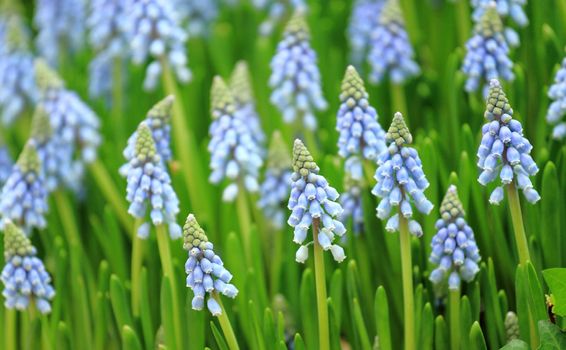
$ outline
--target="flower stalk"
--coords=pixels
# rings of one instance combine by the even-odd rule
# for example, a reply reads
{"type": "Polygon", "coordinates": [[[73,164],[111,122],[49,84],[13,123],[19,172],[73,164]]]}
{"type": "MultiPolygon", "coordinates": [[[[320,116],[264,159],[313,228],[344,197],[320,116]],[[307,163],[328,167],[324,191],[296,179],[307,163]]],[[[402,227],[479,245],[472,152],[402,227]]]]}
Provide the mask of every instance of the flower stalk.
{"type": "MultiPolygon", "coordinates": [[[[327,297],[323,248],[316,238],[314,241],[314,260],[315,278],[317,301],[318,322],[319,334],[319,349],[330,349],[329,326],[328,316],[327,297]]],[[[313,236],[318,238],[320,221],[318,218],[313,221],[313,236]]]]}
{"type": "Polygon", "coordinates": [[[405,343],[405,350],[411,350],[416,349],[415,336],[414,302],[412,270],[412,264],[411,241],[409,231],[409,222],[400,211],[399,216],[400,247],[401,251],[402,277],[403,290],[404,312],[404,319],[405,331],[404,335],[405,343]]]}
{"type": "Polygon", "coordinates": [[[460,289],[449,289],[449,301],[450,323],[450,339],[451,349],[456,350],[460,350],[460,289]]]}
{"type": "Polygon", "coordinates": [[[530,260],[530,256],[529,252],[528,243],[524,227],[518,192],[514,182],[510,182],[507,187],[507,191],[509,199],[509,207],[513,224],[515,237],[519,258],[520,263],[523,267],[530,260]]]}
{"type": "Polygon", "coordinates": [[[220,315],[217,316],[219,322],[230,350],[239,350],[239,346],[233,329],[222,302],[217,292],[213,292],[213,297],[217,302],[219,304],[222,311],[220,315]]]}
{"type": "Polygon", "coordinates": [[[140,285],[140,275],[143,262],[144,252],[143,240],[137,236],[138,229],[143,223],[143,219],[139,218],[135,220],[134,227],[132,235],[132,248],[131,271],[131,289],[132,311],[135,317],[140,317],[140,296],[139,294],[141,286],[140,285]]]}
{"type": "Polygon", "coordinates": [[[242,238],[243,238],[244,250],[248,263],[251,263],[252,258],[251,253],[251,248],[250,235],[252,223],[251,222],[251,214],[248,201],[246,190],[243,184],[240,182],[238,186],[239,187],[237,196],[236,201],[236,206],[238,219],[242,238]]]}

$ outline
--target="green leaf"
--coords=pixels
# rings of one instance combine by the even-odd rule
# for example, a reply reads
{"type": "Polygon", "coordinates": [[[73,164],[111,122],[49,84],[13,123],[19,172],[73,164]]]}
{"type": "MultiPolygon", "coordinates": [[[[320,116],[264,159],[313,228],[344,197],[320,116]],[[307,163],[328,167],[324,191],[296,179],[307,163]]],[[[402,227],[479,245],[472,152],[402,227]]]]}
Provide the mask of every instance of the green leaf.
{"type": "Polygon", "coordinates": [[[363,318],[358,299],[355,298],[352,300],[353,304],[353,314],[355,322],[356,327],[354,328],[357,330],[359,337],[361,341],[362,349],[369,350],[371,349],[371,344],[363,318]]]}
{"type": "Polygon", "coordinates": [[[557,315],[564,317],[566,317],[566,268],[553,268],[542,271],[543,276],[553,296],[554,302],[553,312],[557,315]]]}
{"type": "Polygon", "coordinates": [[[133,329],[129,326],[125,324],[122,328],[122,341],[123,349],[126,350],[141,350],[142,348],[140,341],[137,335],[133,329]]]}
{"type": "Polygon", "coordinates": [[[499,350],[530,350],[530,349],[529,345],[525,342],[521,340],[517,339],[514,339],[499,350]]]}
{"type": "MultiPolygon", "coordinates": [[[[432,309],[431,304],[427,302],[424,307],[422,311],[421,321],[422,321],[420,332],[419,348],[424,349],[431,349],[433,344],[434,324],[434,317],[432,309]]],[[[381,346],[381,337],[379,338],[380,344],[380,349],[384,349],[381,346]]]]}
{"type": "Polygon", "coordinates": [[[387,294],[383,286],[379,286],[376,292],[374,306],[374,310],[376,322],[377,334],[379,338],[380,349],[385,350],[393,350],[392,344],[390,326],[389,306],[387,294]]]}
{"type": "Polygon", "coordinates": [[[210,320],[211,331],[212,329],[213,336],[220,350],[229,350],[229,348],[224,337],[217,327],[212,320],[211,322],[210,320]]]}
{"type": "Polygon", "coordinates": [[[294,342],[295,350],[305,350],[305,345],[303,340],[299,333],[296,333],[294,340],[294,342]]]}
{"type": "Polygon", "coordinates": [[[110,279],[110,296],[112,305],[116,319],[117,324],[121,327],[125,325],[133,326],[132,317],[129,308],[129,304],[124,287],[122,283],[116,275],[112,275],[110,279]]]}
{"type": "Polygon", "coordinates": [[[165,334],[165,343],[167,344],[167,348],[172,349],[177,349],[176,339],[174,327],[173,312],[173,302],[172,289],[171,284],[168,277],[163,276],[161,286],[160,300],[161,308],[161,320],[162,324],[165,334]]]}
{"type": "Polygon", "coordinates": [[[540,337],[540,345],[539,350],[561,350],[566,349],[566,334],[559,329],[556,325],[547,320],[543,320],[538,322],[538,326],[540,337]]]}
{"type": "Polygon", "coordinates": [[[540,209],[545,218],[539,222],[541,235],[540,236],[541,249],[545,266],[553,267],[557,267],[561,266],[561,260],[562,256],[561,247],[561,240],[566,238],[561,233],[561,216],[563,212],[562,207],[564,201],[560,193],[556,168],[552,162],[548,162],[544,168],[541,197],[542,199],[540,209]]]}
{"type": "Polygon", "coordinates": [[[448,350],[449,348],[448,346],[449,342],[448,333],[446,323],[443,317],[440,315],[435,318],[435,330],[434,334],[435,338],[435,350],[448,350]]]}
{"type": "Polygon", "coordinates": [[[478,322],[477,321],[472,325],[469,336],[470,338],[470,345],[471,345],[470,349],[481,350],[487,350],[487,346],[485,342],[484,336],[480,326],[478,322]]]}

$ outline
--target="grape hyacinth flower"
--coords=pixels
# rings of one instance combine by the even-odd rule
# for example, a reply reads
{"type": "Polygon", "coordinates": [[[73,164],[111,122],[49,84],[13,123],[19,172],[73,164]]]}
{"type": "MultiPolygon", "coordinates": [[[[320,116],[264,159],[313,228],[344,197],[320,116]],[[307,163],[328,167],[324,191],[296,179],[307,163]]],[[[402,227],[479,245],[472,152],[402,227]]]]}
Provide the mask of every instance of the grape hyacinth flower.
{"type": "Polygon", "coordinates": [[[181,28],[172,2],[165,0],[129,0],[125,18],[124,27],[128,29],[127,37],[130,42],[132,59],[135,64],[142,65],[150,56],[153,61],[147,66],[144,87],[146,91],[154,90],[163,71],[170,65],[174,72],[177,79],[182,83],[187,83],[191,78],[191,73],[187,66],[188,61],[185,46],[188,36],[185,30],[181,28]]]}
{"type": "Polygon", "coordinates": [[[27,142],[2,189],[0,199],[0,215],[2,219],[0,223],[1,230],[8,219],[24,229],[28,236],[33,228],[43,229],[46,225],[45,215],[48,209],[47,198],[47,190],[45,186],[43,174],[35,143],[33,139],[27,142]]]}
{"type": "Polygon", "coordinates": [[[250,73],[247,63],[244,61],[239,61],[236,65],[231,75],[229,85],[234,97],[236,107],[243,116],[250,131],[257,144],[262,146],[265,141],[265,136],[261,126],[259,116],[256,110],[250,73]]]}
{"type": "Polygon", "coordinates": [[[213,120],[208,131],[211,137],[208,147],[211,156],[210,166],[212,170],[209,180],[212,184],[217,184],[227,178],[231,183],[223,190],[223,201],[231,202],[236,198],[240,186],[251,192],[257,192],[259,188],[258,180],[259,170],[262,164],[261,151],[248,125],[247,116],[237,109],[235,97],[221,77],[215,77],[211,88],[211,112],[213,120]]]}
{"type": "Polygon", "coordinates": [[[101,141],[101,137],[99,133],[100,123],[97,116],[79,97],[76,93],[66,89],[62,80],[43,60],[37,59],[35,63],[35,73],[38,87],[40,91],[40,96],[38,104],[46,112],[49,117],[53,131],[52,140],[58,146],[59,157],[65,166],[58,166],[58,182],[76,191],[80,190],[82,177],[85,165],[92,163],[96,158],[97,149],[101,141]]]}
{"type": "Polygon", "coordinates": [[[307,3],[303,0],[253,0],[252,3],[257,9],[267,13],[267,18],[259,25],[259,31],[262,36],[267,36],[271,35],[275,28],[288,14],[298,10],[303,11],[307,11],[307,3]]]}
{"type": "MultiPolygon", "coordinates": [[[[134,154],[123,169],[127,175],[127,194],[126,198],[130,204],[128,211],[132,216],[141,219],[147,218],[148,210],[152,224],[156,225],[168,224],[170,239],[176,239],[181,237],[181,228],[176,222],[176,216],[179,211],[179,201],[171,185],[171,180],[158,152],[151,130],[146,121],[142,121],[136,131],[134,154]]],[[[139,227],[137,234],[139,238],[146,239],[149,234],[149,223],[145,222],[139,227]]]]}
{"type": "Polygon", "coordinates": [[[300,127],[304,127],[310,130],[315,130],[317,125],[315,111],[324,111],[327,107],[327,103],[322,94],[320,74],[316,62],[316,54],[310,45],[310,32],[303,12],[297,9],[285,28],[283,38],[277,47],[277,51],[270,64],[272,71],[269,82],[270,87],[274,89],[271,96],[271,101],[282,113],[284,122],[289,124],[294,123],[300,127]]]}
{"type": "Polygon", "coordinates": [[[354,3],[348,26],[348,36],[351,52],[351,61],[360,69],[370,50],[371,44],[371,37],[373,29],[378,26],[378,21],[382,8],[384,4],[384,0],[356,0],[354,3]]]}
{"type": "Polygon", "coordinates": [[[22,113],[25,107],[31,105],[37,101],[37,89],[35,83],[33,64],[33,54],[28,45],[30,41],[30,33],[20,16],[14,13],[6,13],[1,16],[2,25],[4,28],[0,34],[0,112],[2,124],[8,126],[22,113]]]}
{"type": "Polygon", "coordinates": [[[400,215],[409,220],[408,227],[410,233],[418,237],[422,236],[423,232],[419,222],[410,219],[413,215],[412,202],[422,214],[428,215],[434,207],[424,194],[424,190],[430,185],[422,169],[422,163],[416,150],[408,146],[412,141],[412,137],[405,123],[402,114],[397,111],[385,138],[389,145],[387,150],[378,156],[378,166],[374,178],[378,181],[371,192],[378,197],[382,198],[376,210],[378,218],[382,220],[389,218],[386,225],[386,230],[390,232],[399,231],[399,213],[392,214],[393,207],[399,207],[400,215]]]}
{"type": "Polygon", "coordinates": [[[480,21],[488,6],[493,3],[497,11],[502,18],[510,17],[518,26],[525,27],[528,23],[528,19],[523,8],[528,0],[471,0],[471,4],[474,9],[473,14],[473,20],[477,22],[480,21]]]}
{"type": "Polygon", "coordinates": [[[36,38],[36,45],[41,56],[47,60],[51,66],[58,66],[59,53],[71,51],[75,52],[82,48],[84,41],[86,9],[85,8],[86,2],[81,0],[38,0],[33,21],[38,30],[38,35],[36,38]]]}
{"type": "Polygon", "coordinates": [[[346,229],[342,223],[335,218],[342,214],[343,208],[337,201],[339,194],[319,172],[320,170],[313,158],[301,140],[296,139],[294,143],[293,156],[292,188],[287,208],[292,211],[287,223],[294,228],[294,242],[300,245],[296,253],[296,262],[303,263],[308,259],[308,247],[310,243],[304,244],[308,230],[312,225],[315,232],[318,231],[318,237],[313,237],[323,249],[331,252],[335,261],[342,262],[345,258],[344,249],[333,242],[336,236],[341,237],[345,234],[346,229]]]}
{"type": "MultiPolygon", "coordinates": [[[[482,171],[478,179],[479,183],[485,186],[499,177],[502,185],[516,184],[518,188],[522,190],[525,197],[530,203],[536,203],[540,198],[529,177],[536,175],[539,169],[530,154],[532,147],[527,138],[523,136],[523,129],[520,122],[512,118],[513,111],[499,81],[493,79],[490,83],[489,94],[487,98],[486,109],[484,116],[487,120],[482,129],[482,139],[477,153],[478,159],[477,165],[482,171]]],[[[503,199],[504,195],[503,186],[498,186],[491,194],[489,201],[493,204],[499,204],[503,199]]]]}
{"type": "Polygon", "coordinates": [[[188,275],[186,279],[187,286],[193,290],[194,294],[192,301],[192,309],[201,311],[204,307],[206,293],[209,293],[206,302],[209,310],[213,316],[220,316],[222,313],[222,308],[217,299],[219,293],[231,298],[235,298],[238,293],[238,289],[230,283],[233,275],[223,266],[223,262],[219,256],[215,254],[213,244],[209,242],[205,232],[200,226],[193,214],[189,214],[184,225],[183,230],[184,243],[183,248],[188,251],[188,258],[185,264],[185,270],[188,275]]]}
{"type": "Polygon", "coordinates": [[[348,66],[342,82],[340,98],[341,104],[337,114],[337,122],[336,129],[340,134],[338,142],[339,151],[339,155],[346,159],[346,172],[350,174],[354,180],[359,180],[363,178],[363,172],[361,158],[375,162],[377,156],[387,148],[385,142],[385,133],[377,121],[378,116],[376,111],[369,103],[369,96],[365,89],[364,83],[353,66],[348,66]]]}
{"type": "Polygon", "coordinates": [[[371,35],[371,46],[368,58],[368,62],[371,69],[369,77],[370,82],[375,83],[380,83],[388,73],[391,81],[397,84],[402,83],[412,77],[416,76],[420,73],[420,69],[418,65],[414,60],[414,52],[407,33],[405,27],[402,11],[398,0],[387,0],[384,5],[379,15],[377,25],[371,35]]]}
{"type": "Polygon", "coordinates": [[[292,168],[291,170],[292,161],[280,133],[277,130],[272,137],[268,155],[268,162],[264,180],[260,187],[260,199],[257,206],[262,209],[265,217],[269,219],[274,226],[278,229],[283,228],[285,221],[284,205],[287,201],[291,186],[292,168]]]}
{"type": "Polygon", "coordinates": [[[37,252],[35,248],[30,241],[20,229],[9,220],[4,226],[4,255],[6,263],[1,273],[0,278],[5,287],[2,294],[6,299],[4,304],[6,308],[10,309],[25,310],[30,304],[35,304],[39,311],[43,314],[48,314],[51,310],[50,301],[55,297],[55,291],[51,284],[51,278],[46,270],[42,261],[36,256],[37,252]]]}
{"type": "Polygon", "coordinates": [[[439,285],[448,279],[448,285],[450,290],[460,290],[461,280],[471,282],[479,271],[479,263],[481,259],[478,248],[476,244],[473,231],[464,218],[465,213],[461,202],[458,196],[456,187],[451,184],[443,200],[440,208],[441,218],[437,220],[435,225],[437,232],[433,238],[431,244],[432,250],[429,261],[438,266],[431,273],[429,278],[434,284],[439,285]]]}
{"type": "Polygon", "coordinates": [[[209,0],[205,1],[199,0],[173,0],[176,11],[180,14],[181,22],[184,27],[186,27],[188,34],[191,36],[199,37],[208,35],[211,29],[211,25],[218,16],[220,1],[218,0],[209,0]]]}
{"type": "Polygon", "coordinates": [[[5,181],[7,180],[10,175],[13,166],[13,162],[9,152],[6,146],[4,145],[0,145],[0,187],[4,185],[5,181]]]}
{"type": "Polygon", "coordinates": [[[363,180],[355,180],[350,173],[346,171],[344,179],[344,184],[345,192],[340,197],[340,203],[344,210],[340,217],[340,221],[345,222],[350,218],[352,219],[353,229],[354,234],[358,235],[362,232],[364,221],[362,201],[362,196],[365,186],[363,180]]]}
{"type": "Polygon", "coordinates": [[[546,119],[553,127],[552,137],[556,139],[563,139],[566,135],[566,122],[561,120],[566,113],[566,58],[564,58],[560,68],[557,72],[554,79],[554,84],[549,87],[548,95],[553,101],[549,107],[546,115],[546,119]]]}
{"type": "Polygon", "coordinates": [[[480,21],[474,26],[473,35],[466,44],[467,52],[463,63],[462,70],[467,76],[467,80],[465,86],[466,91],[470,92],[477,91],[483,81],[501,78],[508,81],[512,81],[514,77],[512,70],[513,64],[509,57],[509,47],[503,34],[503,25],[495,7],[494,8],[493,4],[487,7],[480,21]]]}

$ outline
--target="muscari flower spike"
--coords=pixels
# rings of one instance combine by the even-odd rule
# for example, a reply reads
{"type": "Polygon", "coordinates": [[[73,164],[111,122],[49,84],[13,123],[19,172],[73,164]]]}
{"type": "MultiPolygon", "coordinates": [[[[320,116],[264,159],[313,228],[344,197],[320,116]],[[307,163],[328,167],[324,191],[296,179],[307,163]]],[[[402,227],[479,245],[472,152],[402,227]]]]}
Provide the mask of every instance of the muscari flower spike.
{"type": "Polygon", "coordinates": [[[261,150],[248,125],[248,116],[238,109],[234,95],[223,80],[219,77],[214,77],[211,92],[211,112],[213,120],[209,129],[210,140],[208,149],[211,154],[210,166],[212,170],[209,180],[212,184],[217,184],[226,178],[231,182],[223,191],[223,201],[230,202],[236,198],[239,190],[239,181],[249,192],[257,192],[259,188],[258,180],[259,170],[262,164],[261,150]]]}
{"type": "Polygon", "coordinates": [[[185,45],[188,38],[186,31],[180,25],[172,2],[165,0],[129,0],[128,4],[124,27],[128,29],[127,36],[130,42],[132,59],[135,64],[141,65],[150,57],[154,60],[147,66],[144,84],[144,90],[151,91],[155,89],[164,68],[162,64],[166,63],[171,66],[177,79],[182,83],[187,83],[191,78],[191,73],[187,66],[188,62],[185,45]]]}
{"type": "Polygon", "coordinates": [[[344,210],[342,214],[339,218],[340,221],[345,222],[350,218],[352,219],[353,228],[354,234],[358,235],[362,232],[364,223],[362,200],[362,196],[365,186],[363,179],[354,179],[349,172],[345,172],[344,185],[345,192],[340,197],[340,203],[344,210]]]}
{"type": "Polygon", "coordinates": [[[5,307],[9,309],[25,310],[29,306],[30,302],[35,305],[42,314],[48,314],[51,310],[50,301],[55,297],[55,291],[51,284],[51,278],[46,270],[42,261],[36,256],[37,252],[36,249],[25,235],[20,228],[9,221],[4,224],[4,255],[6,263],[1,273],[0,278],[5,287],[2,293],[5,299],[5,307]]]}
{"type": "Polygon", "coordinates": [[[6,146],[4,145],[0,145],[0,187],[4,185],[5,181],[7,180],[10,175],[13,166],[13,162],[9,152],[6,146]]]}
{"type": "MultiPolygon", "coordinates": [[[[130,203],[128,211],[131,215],[137,218],[146,218],[148,210],[153,224],[158,225],[167,224],[171,239],[181,238],[181,228],[176,222],[176,216],[179,211],[179,201],[171,185],[171,179],[157,151],[151,130],[146,121],[142,121],[136,130],[134,156],[130,159],[124,169],[127,175],[127,193],[126,198],[130,203]]],[[[145,239],[149,236],[149,223],[145,222],[139,228],[137,232],[138,238],[145,239]]]]}
{"type": "MultiPolygon", "coordinates": [[[[477,153],[478,159],[477,165],[482,171],[477,181],[484,186],[493,181],[499,176],[502,185],[507,185],[514,181],[518,188],[522,190],[525,197],[530,203],[536,203],[540,198],[529,177],[536,175],[539,169],[530,154],[532,147],[527,138],[523,136],[523,129],[520,122],[512,118],[513,111],[499,82],[495,79],[490,82],[489,94],[486,103],[486,110],[484,116],[487,120],[482,129],[482,139],[477,153]]],[[[491,193],[489,201],[493,204],[499,204],[503,199],[504,195],[503,186],[499,186],[491,193]]]]}
{"type": "Polygon", "coordinates": [[[378,26],[378,20],[384,4],[384,0],[356,0],[353,6],[352,13],[350,17],[347,33],[351,50],[351,60],[359,69],[370,50],[371,44],[371,37],[373,29],[378,26]]]}
{"type": "Polygon", "coordinates": [[[224,266],[223,262],[219,256],[215,254],[213,244],[209,242],[205,232],[200,226],[193,214],[189,214],[183,228],[184,243],[183,248],[188,251],[188,258],[185,264],[185,270],[188,275],[186,279],[187,286],[193,290],[194,294],[192,301],[192,308],[196,310],[203,310],[206,293],[208,293],[207,306],[213,316],[217,316],[221,315],[222,311],[221,307],[214,297],[219,293],[230,298],[235,298],[238,293],[238,289],[231,283],[232,275],[224,266]]]}
{"type": "Polygon", "coordinates": [[[180,14],[181,22],[186,29],[189,35],[197,37],[206,36],[210,33],[212,24],[218,16],[220,1],[218,0],[209,0],[205,1],[199,0],[173,0],[176,11],[180,14]]]}
{"type": "Polygon", "coordinates": [[[307,3],[303,0],[253,0],[252,2],[256,9],[260,10],[267,13],[267,18],[259,25],[259,33],[264,36],[268,36],[272,34],[277,25],[289,14],[298,10],[303,11],[307,11],[307,3]]]}
{"type": "Polygon", "coordinates": [[[264,180],[261,184],[260,189],[260,199],[257,206],[262,209],[265,217],[269,219],[277,229],[283,228],[285,221],[285,216],[284,205],[288,198],[291,186],[292,166],[292,161],[288,151],[280,133],[281,132],[275,131],[272,137],[269,149],[267,169],[265,173],[264,180]]]}
{"type": "Polygon", "coordinates": [[[554,84],[549,87],[548,95],[553,101],[549,107],[546,115],[546,119],[553,127],[552,137],[556,139],[563,139],[566,135],[566,121],[562,121],[563,116],[566,114],[566,58],[564,58],[560,68],[557,72],[554,79],[554,84]]]}
{"type": "Polygon", "coordinates": [[[509,57],[509,47],[503,34],[503,25],[500,17],[493,3],[486,8],[486,9],[480,21],[474,26],[473,35],[466,44],[467,52],[463,63],[462,70],[467,76],[467,80],[465,86],[466,91],[471,92],[476,91],[480,86],[480,82],[500,78],[509,81],[514,80],[514,75],[512,71],[513,63],[509,57]]]}
{"type": "Polygon", "coordinates": [[[0,216],[3,218],[0,221],[0,230],[4,226],[5,222],[9,220],[14,222],[25,230],[26,234],[30,234],[33,228],[43,229],[46,225],[45,215],[48,209],[47,198],[47,191],[39,158],[37,153],[35,141],[32,139],[27,142],[2,189],[0,200],[0,216]]]}
{"type": "Polygon", "coordinates": [[[8,126],[21,115],[25,107],[31,105],[37,101],[37,89],[35,83],[33,64],[33,54],[28,45],[31,39],[29,30],[24,23],[22,18],[18,14],[9,12],[4,14],[0,18],[0,26],[4,27],[0,32],[0,110],[1,120],[4,125],[8,126]]]}
{"type": "Polygon", "coordinates": [[[84,40],[86,11],[86,2],[81,0],[38,0],[33,21],[38,30],[38,34],[36,38],[36,45],[41,56],[47,60],[51,66],[57,66],[60,52],[67,54],[68,50],[77,51],[83,47],[84,40]]]}
{"type": "Polygon", "coordinates": [[[95,160],[97,149],[102,140],[99,132],[100,122],[97,116],[79,97],[76,93],[66,89],[62,80],[43,60],[39,59],[35,61],[35,73],[38,87],[40,91],[40,96],[38,104],[48,115],[53,133],[51,137],[59,152],[58,157],[63,163],[58,166],[58,182],[78,192],[81,187],[81,179],[84,172],[84,167],[95,160]]]}
{"type": "Polygon", "coordinates": [[[315,130],[317,125],[315,111],[324,111],[327,107],[327,103],[322,94],[320,73],[316,64],[316,54],[310,45],[310,33],[303,10],[296,10],[285,29],[283,38],[278,45],[277,51],[270,64],[272,71],[269,82],[270,87],[274,89],[271,96],[271,102],[282,112],[284,123],[295,123],[310,130],[315,130]]]}
{"type": "Polygon", "coordinates": [[[461,202],[458,196],[456,187],[451,184],[443,200],[440,208],[441,218],[437,220],[435,225],[437,232],[433,238],[431,244],[432,249],[429,261],[439,267],[432,271],[429,278],[434,284],[439,285],[448,279],[448,287],[452,290],[460,290],[461,280],[471,282],[479,271],[479,263],[481,259],[478,248],[476,244],[473,231],[464,218],[465,213],[461,202]]]}
{"type": "Polygon", "coordinates": [[[295,139],[293,153],[293,165],[292,184],[288,207],[292,212],[287,222],[294,230],[294,242],[300,245],[296,253],[296,262],[304,263],[308,257],[308,247],[310,243],[304,244],[309,227],[313,225],[319,229],[318,237],[314,237],[325,251],[330,250],[335,261],[342,262],[345,258],[344,249],[333,242],[336,236],[343,237],[346,231],[344,225],[336,218],[342,214],[343,208],[337,201],[339,194],[319,172],[319,168],[311,155],[301,140],[295,139]]]}
{"type": "Polygon", "coordinates": [[[402,83],[412,77],[416,76],[420,73],[420,69],[418,65],[414,60],[414,52],[407,33],[405,27],[402,11],[398,0],[387,0],[379,14],[377,25],[371,35],[371,47],[368,58],[368,62],[371,69],[369,77],[370,82],[375,83],[381,82],[387,73],[393,83],[402,83]]]}
{"type": "Polygon", "coordinates": [[[471,0],[471,4],[474,9],[472,17],[473,16],[474,21],[480,21],[488,5],[493,2],[499,15],[503,18],[510,17],[519,27],[525,27],[528,23],[528,19],[523,8],[528,0],[471,0]]]}
{"type": "Polygon", "coordinates": [[[265,135],[262,129],[259,116],[256,110],[249,68],[245,61],[239,61],[235,67],[230,78],[229,86],[235,101],[236,107],[244,117],[252,135],[258,145],[262,145],[265,141],[265,135]]]}
{"type": "Polygon", "coordinates": [[[371,192],[378,197],[382,198],[376,209],[377,217],[383,220],[389,218],[386,225],[386,231],[395,232],[399,230],[399,214],[410,220],[408,224],[410,233],[418,237],[422,236],[423,232],[419,222],[410,219],[413,215],[412,202],[420,213],[428,215],[434,207],[424,194],[424,190],[430,185],[422,169],[422,163],[416,150],[408,145],[412,143],[412,136],[406,125],[401,113],[397,112],[386,135],[386,141],[389,145],[387,150],[378,156],[378,166],[374,178],[378,181],[371,192]],[[394,207],[399,207],[400,213],[391,214],[394,207]]]}
{"type": "Polygon", "coordinates": [[[347,159],[346,164],[346,170],[354,179],[359,180],[363,177],[363,172],[361,158],[375,161],[378,155],[386,149],[385,138],[385,133],[377,121],[378,116],[376,111],[369,103],[369,96],[365,89],[364,83],[353,66],[349,66],[346,71],[345,75],[342,82],[340,98],[341,104],[337,114],[337,122],[336,129],[340,134],[338,142],[339,151],[339,155],[347,159]]]}

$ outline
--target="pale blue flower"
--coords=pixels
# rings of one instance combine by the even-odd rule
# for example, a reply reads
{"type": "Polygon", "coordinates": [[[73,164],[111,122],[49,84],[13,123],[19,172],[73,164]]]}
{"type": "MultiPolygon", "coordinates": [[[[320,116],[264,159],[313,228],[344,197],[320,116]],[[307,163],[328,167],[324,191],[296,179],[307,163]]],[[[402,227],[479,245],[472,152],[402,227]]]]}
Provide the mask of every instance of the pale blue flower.
{"type": "Polygon", "coordinates": [[[359,69],[370,52],[372,33],[374,28],[378,26],[378,20],[383,6],[385,2],[384,0],[356,0],[353,5],[352,12],[350,16],[349,25],[347,31],[350,47],[350,54],[351,60],[354,64],[359,69]]]}
{"type": "Polygon", "coordinates": [[[566,134],[566,122],[562,120],[563,117],[566,113],[566,58],[564,58],[560,68],[557,72],[554,79],[554,84],[549,87],[548,95],[552,100],[552,102],[548,108],[546,119],[553,127],[552,137],[556,139],[562,139],[566,134]]]}
{"type": "Polygon", "coordinates": [[[340,221],[345,222],[351,218],[352,220],[354,234],[359,234],[363,231],[364,221],[364,215],[362,201],[362,195],[365,188],[363,180],[357,180],[353,178],[349,172],[345,172],[344,185],[345,192],[340,195],[340,203],[344,210],[340,217],[340,221]]]}
{"type": "Polygon", "coordinates": [[[476,22],[480,21],[487,7],[491,4],[495,4],[495,7],[499,15],[503,18],[510,17],[519,27],[525,27],[528,23],[528,19],[523,8],[528,0],[471,0],[471,4],[474,9],[473,14],[473,18],[476,22]]]}
{"type": "Polygon", "coordinates": [[[8,178],[11,172],[13,165],[13,161],[11,156],[6,146],[4,145],[0,145],[0,187],[4,185],[5,182],[8,178]]]}
{"type": "Polygon", "coordinates": [[[182,25],[186,28],[189,35],[197,37],[206,36],[210,33],[212,25],[218,16],[220,1],[218,0],[209,0],[205,1],[199,0],[173,0],[174,5],[176,10],[180,15],[182,25]]]}

